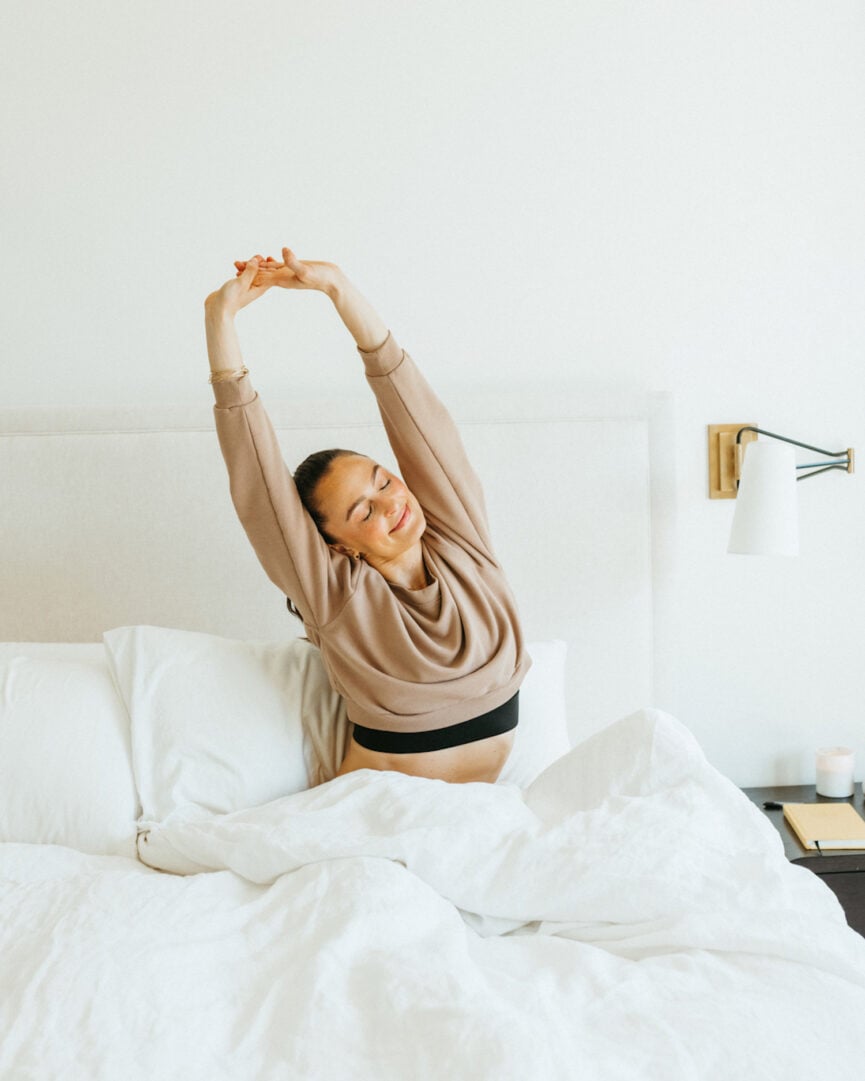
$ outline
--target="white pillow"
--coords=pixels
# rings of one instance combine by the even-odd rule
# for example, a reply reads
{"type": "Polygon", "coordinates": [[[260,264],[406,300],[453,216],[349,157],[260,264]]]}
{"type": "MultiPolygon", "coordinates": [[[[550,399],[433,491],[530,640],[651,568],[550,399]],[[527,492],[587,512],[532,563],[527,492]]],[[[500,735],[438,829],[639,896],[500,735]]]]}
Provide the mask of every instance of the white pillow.
{"type": "MultiPolygon", "coordinates": [[[[330,686],[319,652],[305,638],[272,643],[229,639],[198,632],[147,626],[130,626],[107,631],[103,636],[114,678],[131,717],[133,765],[142,807],[138,844],[139,857],[148,865],[179,873],[193,873],[200,869],[159,846],[159,831],[152,829],[180,807],[194,805],[213,813],[226,813],[262,804],[331,779],[342,762],[349,730],[343,701],[330,686]]],[[[520,691],[520,720],[511,754],[499,781],[524,786],[569,749],[565,711],[564,678],[565,642],[529,643],[533,664],[520,691]]]]}
{"type": "Polygon", "coordinates": [[[526,649],[533,661],[520,689],[519,706],[519,720],[511,753],[496,783],[517,785],[524,789],[549,765],[571,749],[568,735],[565,684],[566,643],[561,640],[526,643],[526,649]]]}
{"type": "Polygon", "coordinates": [[[141,800],[143,825],[160,822],[180,806],[195,804],[213,813],[226,813],[253,806],[308,788],[315,779],[315,762],[308,728],[333,728],[344,714],[344,704],[330,687],[318,650],[304,638],[278,642],[242,641],[196,632],[150,626],[129,626],[106,631],[103,637],[117,685],[131,718],[133,766],[141,800]]]}
{"type": "Polygon", "coordinates": [[[136,858],[136,820],[140,810],[131,767],[129,723],[125,707],[115,691],[102,643],[0,643],[0,842],[56,844],[99,855],[119,855],[136,858]]]}

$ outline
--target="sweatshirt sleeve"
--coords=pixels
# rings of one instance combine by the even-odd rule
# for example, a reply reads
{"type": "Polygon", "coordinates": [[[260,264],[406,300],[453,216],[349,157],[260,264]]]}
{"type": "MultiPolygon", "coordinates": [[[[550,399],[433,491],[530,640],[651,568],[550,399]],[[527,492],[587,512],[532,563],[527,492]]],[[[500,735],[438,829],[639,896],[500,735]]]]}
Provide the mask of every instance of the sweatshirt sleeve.
{"type": "Polygon", "coordinates": [[[482,486],[469,460],[456,424],[409,355],[400,348],[390,332],[381,346],[371,351],[358,350],[364,362],[367,379],[375,395],[388,438],[404,480],[418,499],[425,513],[494,560],[482,486]]]}
{"type": "Polygon", "coordinates": [[[337,613],[352,590],[350,561],[333,555],[301,502],[289,470],[285,463],[271,422],[248,376],[212,383],[215,398],[214,413],[218,439],[228,471],[231,497],[241,523],[267,575],[298,608],[306,624],[316,627],[325,623],[337,613]]]}

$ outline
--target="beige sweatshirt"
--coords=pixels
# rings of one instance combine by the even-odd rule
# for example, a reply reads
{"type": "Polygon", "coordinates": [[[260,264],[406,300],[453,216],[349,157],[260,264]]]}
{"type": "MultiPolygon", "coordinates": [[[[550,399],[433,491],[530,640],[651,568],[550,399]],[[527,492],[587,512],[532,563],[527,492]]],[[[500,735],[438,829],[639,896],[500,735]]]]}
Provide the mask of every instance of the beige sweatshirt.
{"type": "Polygon", "coordinates": [[[379,349],[360,353],[403,479],[421,504],[428,525],[420,543],[432,583],[416,592],[392,584],[364,562],[336,553],[327,545],[301,503],[271,423],[249,377],[214,383],[216,431],[228,469],[233,504],[266,573],[300,610],[309,639],[318,646],[334,689],[345,699],[349,720],[371,728],[404,732],[437,729],[468,720],[502,704],[516,693],[531,663],[525,650],[515,601],[491,545],[481,485],[469,463],[456,426],[412,360],[390,334],[379,349]]]}

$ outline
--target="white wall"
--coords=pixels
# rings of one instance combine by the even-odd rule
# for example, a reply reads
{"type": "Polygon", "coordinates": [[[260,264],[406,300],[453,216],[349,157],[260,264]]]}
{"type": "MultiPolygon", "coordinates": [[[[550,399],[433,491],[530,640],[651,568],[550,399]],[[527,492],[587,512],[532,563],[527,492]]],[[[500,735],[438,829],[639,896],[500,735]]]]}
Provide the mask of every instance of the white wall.
{"type": "MultiPolygon", "coordinates": [[[[1,85],[5,117],[0,210],[4,258],[0,268],[3,405],[197,402],[209,396],[202,324],[202,298],[234,273],[231,260],[292,245],[302,257],[335,260],[356,280],[439,387],[543,379],[675,394],[671,488],[678,515],[674,557],[668,558],[656,701],[691,726],[713,762],[741,784],[811,781],[815,745],[849,741],[865,768],[865,515],[860,477],[833,473],[801,485],[802,556],[783,562],[724,555],[733,505],[706,499],[705,425],[746,420],[821,445],[862,445],[865,428],[865,8],[858,0],[739,2],[576,0],[525,5],[503,0],[257,2],[59,4],[30,0],[5,20],[1,85]]],[[[262,393],[273,399],[332,380],[359,379],[353,343],[323,296],[273,291],[237,317],[245,353],[262,393]]]]}

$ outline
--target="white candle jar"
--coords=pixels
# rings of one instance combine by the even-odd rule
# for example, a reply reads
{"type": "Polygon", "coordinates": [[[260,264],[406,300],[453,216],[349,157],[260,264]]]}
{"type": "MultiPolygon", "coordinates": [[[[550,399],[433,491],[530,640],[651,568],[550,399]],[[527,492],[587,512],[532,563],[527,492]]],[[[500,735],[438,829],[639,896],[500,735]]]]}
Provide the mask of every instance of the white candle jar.
{"type": "Polygon", "coordinates": [[[845,747],[819,748],[816,753],[816,794],[828,797],[841,798],[852,796],[854,792],[854,750],[845,747]]]}

